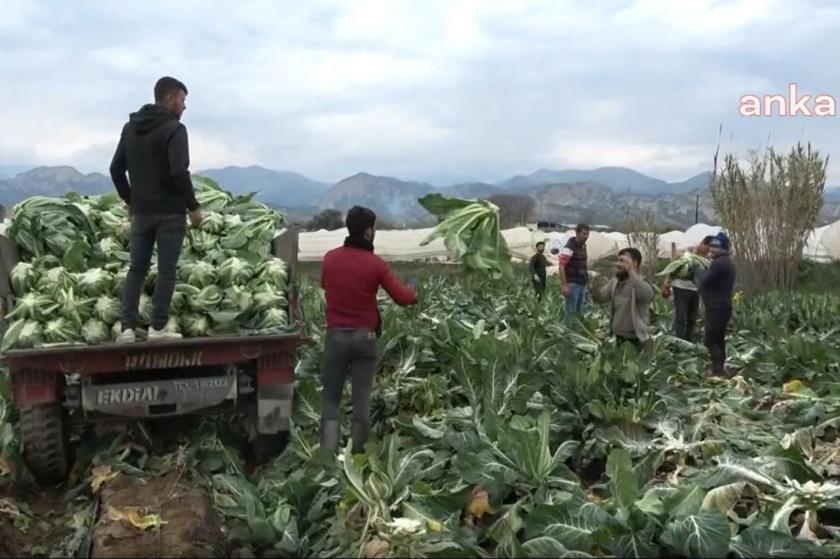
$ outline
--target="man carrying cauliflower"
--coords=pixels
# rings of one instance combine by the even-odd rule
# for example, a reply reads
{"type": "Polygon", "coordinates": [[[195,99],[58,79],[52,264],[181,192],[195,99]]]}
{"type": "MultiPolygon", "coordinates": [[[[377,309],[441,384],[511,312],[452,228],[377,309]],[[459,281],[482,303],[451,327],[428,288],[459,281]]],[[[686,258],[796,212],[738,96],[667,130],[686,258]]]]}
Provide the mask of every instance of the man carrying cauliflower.
{"type": "Polygon", "coordinates": [[[695,249],[688,254],[684,254],[669,267],[686,260],[685,265],[681,265],[675,270],[668,274],[662,288],[663,295],[667,298],[672,294],[674,299],[674,336],[690,342],[694,341],[696,323],[698,318],[700,300],[697,286],[694,280],[695,276],[701,267],[709,267],[700,259],[685,258],[694,255],[704,259],[708,257],[713,237],[711,235],[705,237],[695,249]]]}

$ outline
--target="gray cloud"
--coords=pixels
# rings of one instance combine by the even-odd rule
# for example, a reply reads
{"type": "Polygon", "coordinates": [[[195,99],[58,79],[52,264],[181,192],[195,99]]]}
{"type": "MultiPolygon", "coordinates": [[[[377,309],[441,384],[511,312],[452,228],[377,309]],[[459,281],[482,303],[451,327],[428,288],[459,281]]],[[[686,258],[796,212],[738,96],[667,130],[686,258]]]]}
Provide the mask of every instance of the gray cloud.
{"type": "Polygon", "coordinates": [[[125,2],[0,2],[0,65],[4,74],[0,92],[0,118],[13,133],[0,137],[0,163],[74,164],[86,170],[104,170],[123,119],[150,97],[153,81],[162,74],[176,75],[190,86],[187,115],[195,168],[232,164],[256,164],[302,172],[320,180],[335,180],[360,170],[409,178],[464,177],[494,180],[544,167],[553,168],[625,165],[669,179],[682,179],[709,167],[721,123],[724,127],[724,148],[740,152],[771,142],[783,148],[802,138],[828,153],[840,151],[834,118],[743,118],[737,114],[741,94],[785,93],[788,82],[797,81],[803,94],[840,94],[840,72],[825,63],[839,53],[833,37],[840,21],[840,8],[827,1],[789,0],[673,3],[665,0],[616,1],[592,3],[550,0],[526,2],[396,2],[375,0],[355,2],[125,2]]]}

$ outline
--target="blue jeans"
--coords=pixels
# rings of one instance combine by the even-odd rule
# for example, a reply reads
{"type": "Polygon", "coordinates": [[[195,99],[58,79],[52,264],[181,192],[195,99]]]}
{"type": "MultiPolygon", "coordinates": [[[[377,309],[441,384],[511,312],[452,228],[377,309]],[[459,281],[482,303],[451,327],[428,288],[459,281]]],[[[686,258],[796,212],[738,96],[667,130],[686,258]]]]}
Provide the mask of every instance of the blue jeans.
{"type": "Polygon", "coordinates": [[[584,284],[571,282],[569,284],[569,293],[565,299],[565,315],[564,320],[566,325],[570,327],[572,319],[575,314],[582,314],[586,297],[586,285],[584,284]]]}

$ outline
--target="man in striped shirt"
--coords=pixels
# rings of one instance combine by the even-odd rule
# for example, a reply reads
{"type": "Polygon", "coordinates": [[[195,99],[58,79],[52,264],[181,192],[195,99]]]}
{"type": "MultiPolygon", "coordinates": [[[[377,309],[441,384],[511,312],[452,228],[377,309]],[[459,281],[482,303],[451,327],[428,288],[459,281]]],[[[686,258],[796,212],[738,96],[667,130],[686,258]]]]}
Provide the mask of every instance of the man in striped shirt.
{"type": "Polygon", "coordinates": [[[588,280],[587,255],[586,243],[590,233],[590,227],[586,224],[579,224],[576,228],[576,234],[568,240],[564,248],[560,251],[559,264],[559,274],[562,288],[565,299],[565,322],[567,326],[571,326],[573,317],[583,312],[586,295],[586,288],[588,280]]]}

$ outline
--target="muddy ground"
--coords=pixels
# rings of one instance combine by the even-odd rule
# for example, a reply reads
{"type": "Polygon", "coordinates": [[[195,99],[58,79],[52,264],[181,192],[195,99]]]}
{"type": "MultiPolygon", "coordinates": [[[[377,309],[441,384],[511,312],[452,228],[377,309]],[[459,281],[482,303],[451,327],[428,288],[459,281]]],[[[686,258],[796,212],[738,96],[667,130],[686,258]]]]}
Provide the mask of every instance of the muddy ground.
{"type": "MultiPolygon", "coordinates": [[[[226,557],[231,554],[225,543],[224,528],[207,492],[176,471],[157,478],[143,479],[120,475],[103,485],[97,498],[80,508],[78,503],[66,502],[63,490],[49,491],[29,495],[29,511],[7,510],[0,514],[0,557],[70,556],[75,548],[77,557],[105,558],[164,557],[226,557]]],[[[16,498],[18,504],[26,501],[16,498]]]]}
{"type": "Polygon", "coordinates": [[[90,558],[176,557],[224,557],[228,555],[224,543],[221,523],[206,492],[185,480],[175,471],[164,476],[146,480],[120,475],[106,486],[101,494],[99,515],[92,532],[90,558]],[[120,516],[136,508],[140,519],[149,515],[159,517],[164,524],[142,530],[120,516]]]}
{"type": "MultiPolygon", "coordinates": [[[[191,470],[182,464],[159,470],[157,475],[148,470],[142,477],[107,471],[99,486],[92,491],[89,475],[82,472],[81,460],[78,460],[66,484],[55,488],[40,487],[23,471],[17,484],[0,488],[0,559],[8,557],[110,557],[119,558],[142,557],[228,557],[237,552],[226,544],[228,530],[214,506],[204,480],[191,479],[191,470]]],[[[171,442],[181,440],[196,429],[196,421],[171,422],[149,429],[150,438],[161,452],[171,442]]],[[[88,430],[79,434],[79,439],[88,440],[98,435],[88,430]]],[[[124,430],[123,426],[110,426],[117,431],[124,430]]]]}
{"type": "Polygon", "coordinates": [[[146,480],[121,475],[105,486],[99,499],[81,510],[64,501],[63,494],[46,492],[34,496],[26,515],[8,512],[0,516],[0,557],[68,556],[76,548],[77,557],[113,557],[118,558],[141,557],[225,557],[230,555],[224,540],[223,527],[206,491],[186,480],[180,480],[174,474],[146,480]],[[162,521],[162,525],[145,528],[136,528],[126,516],[132,510],[137,511],[140,520],[154,514],[162,521]]]}

